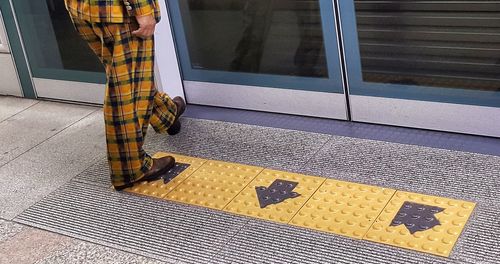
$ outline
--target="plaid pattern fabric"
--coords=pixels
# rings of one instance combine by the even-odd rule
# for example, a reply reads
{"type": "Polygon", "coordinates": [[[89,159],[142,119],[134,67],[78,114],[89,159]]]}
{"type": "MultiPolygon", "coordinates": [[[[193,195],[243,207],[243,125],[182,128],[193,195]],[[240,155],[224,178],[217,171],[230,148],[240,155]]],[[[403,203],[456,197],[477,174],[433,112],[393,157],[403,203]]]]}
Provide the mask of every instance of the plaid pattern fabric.
{"type": "Polygon", "coordinates": [[[65,0],[66,7],[72,16],[86,21],[97,23],[103,22],[110,23],[120,23],[129,22],[131,17],[153,14],[157,22],[159,22],[161,18],[160,13],[160,7],[157,0],[65,0]]]}
{"type": "Polygon", "coordinates": [[[104,65],[107,76],[104,109],[105,126],[108,157],[111,173],[111,178],[113,186],[121,186],[139,180],[152,166],[152,158],[142,149],[147,130],[150,123],[157,133],[165,133],[174,121],[177,109],[176,105],[167,95],[156,90],[154,82],[154,37],[144,39],[136,37],[130,33],[138,26],[133,23],[93,23],[72,17],[73,21],[77,30],[86,41],[104,65]]]}

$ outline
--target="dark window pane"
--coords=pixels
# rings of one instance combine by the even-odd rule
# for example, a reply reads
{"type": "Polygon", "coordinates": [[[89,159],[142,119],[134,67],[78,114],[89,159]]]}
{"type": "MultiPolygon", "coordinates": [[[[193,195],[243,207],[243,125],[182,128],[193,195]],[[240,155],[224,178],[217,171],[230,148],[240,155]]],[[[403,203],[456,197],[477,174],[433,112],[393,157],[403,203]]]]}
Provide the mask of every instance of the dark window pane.
{"type": "Polygon", "coordinates": [[[75,30],[68,13],[65,8],[64,0],[17,0],[13,1],[22,36],[34,77],[61,79],[67,79],[69,71],[85,72],[93,74],[74,74],[72,78],[78,81],[96,81],[96,78],[85,79],[88,76],[100,76],[104,70],[98,59],[90,49],[85,41],[83,41],[75,30]]]}
{"type": "Polygon", "coordinates": [[[326,63],[319,1],[267,0],[189,0],[180,2],[181,10],[192,67],[196,69],[287,75],[314,77],[329,77],[326,63]]]}
{"type": "Polygon", "coordinates": [[[363,74],[364,80],[368,82],[389,83],[484,90],[500,90],[500,1],[387,1],[359,0],[355,1],[363,74]]]}

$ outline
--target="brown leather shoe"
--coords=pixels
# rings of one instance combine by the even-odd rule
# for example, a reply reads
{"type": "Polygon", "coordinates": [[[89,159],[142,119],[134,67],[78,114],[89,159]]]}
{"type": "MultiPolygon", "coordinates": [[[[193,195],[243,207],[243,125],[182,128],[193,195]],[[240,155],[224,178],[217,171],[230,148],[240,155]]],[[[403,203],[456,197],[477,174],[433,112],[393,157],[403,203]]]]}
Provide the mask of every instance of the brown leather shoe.
{"type": "Polygon", "coordinates": [[[175,119],[171,126],[167,131],[168,134],[171,135],[175,135],[179,133],[181,129],[181,124],[179,118],[184,112],[186,108],[186,104],[183,98],[181,97],[176,97],[172,99],[176,105],[177,107],[177,111],[175,119]]]}
{"type": "Polygon", "coordinates": [[[159,179],[162,175],[175,166],[175,159],[171,156],[167,156],[157,159],[153,159],[153,165],[151,169],[147,172],[144,175],[139,181],[153,181],[159,179]]]}
{"type": "Polygon", "coordinates": [[[176,105],[177,107],[177,111],[176,116],[177,118],[181,116],[184,112],[186,108],[186,104],[183,98],[178,96],[172,99],[176,105]]]}
{"type": "Polygon", "coordinates": [[[151,169],[147,172],[143,174],[145,175],[140,179],[132,183],[129,183],[122,186],[114,186],[115,190],[120,191],[133,186],[136,182],[137,183],[145,181],[149,181],[147,182],[154,181],[160,179],[161,176],[175,166],[175,160],[174,158],[170,156],[165,156],[167,157],[158,158],[160,159],[153,158],[153,165],[151,169]]]}

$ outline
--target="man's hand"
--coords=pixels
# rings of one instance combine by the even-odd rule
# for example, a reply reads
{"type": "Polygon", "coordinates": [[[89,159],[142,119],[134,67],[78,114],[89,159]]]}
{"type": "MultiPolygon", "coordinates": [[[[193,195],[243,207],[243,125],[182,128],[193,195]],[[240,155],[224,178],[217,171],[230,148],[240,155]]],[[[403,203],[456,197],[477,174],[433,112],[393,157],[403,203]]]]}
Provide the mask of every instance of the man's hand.
{"type": "Polygon", "coordinates": [[[139,25],[139,29],[136,30],[132,32],[133,35],[142,38],[152,37],[155,31],[156,21],[153,15],[145,15],[143,16],[137,16],[136,19],[139,25]]]}

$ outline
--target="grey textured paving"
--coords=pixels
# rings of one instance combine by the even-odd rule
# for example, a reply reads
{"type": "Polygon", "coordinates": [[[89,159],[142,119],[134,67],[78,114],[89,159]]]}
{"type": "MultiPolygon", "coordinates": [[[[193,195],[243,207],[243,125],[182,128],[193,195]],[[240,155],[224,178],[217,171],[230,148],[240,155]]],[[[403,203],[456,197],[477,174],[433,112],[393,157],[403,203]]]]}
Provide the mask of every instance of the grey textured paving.
{"type": "MultiPolygon", "coordinates": [[[[279,169],[294,168],[302,166],[306,160],[311,159],[316,152],[329,140],[330,136],[325,135],[288,130],[236,124],[204,120],[183,119],[183,128],[180,134],[172,136],[157,134],[150,128],[146,141],[145,148],[150,154],[162,151],[166,151],[198,157],[267,167],[279,169]]],[[[89,182],[105,186],[110,186],[108,163],[103,159],[74,178],[79,181],[89,182]]]]}
{"type": "Polygon", "coordinates": [[[500,263],[500,204],[497,200],[496,205],[487,205],[483,203],[479,203],[476,208],[474,214],[470,219],[466,228],[456,246],[452,256],[455,259],[472,263],[500,263]]]}
{"type": "Polygon", "coordinates": [[[86,242],[79,242],[67,248],[53,252],[48,256],[34,263],[37,264],[79,264],[83,263],[100,264],[159,264],[166,263],[161,261],[156,260],[114,249],[90,243],[86,242]]]}
{"type": "Polygon", "coordinates": [[[48,264],[57,263],[81,263],[104,264],[132,263],[159,264],[163,262],[140,256],[111,248],[82,241],[43,231],[18,224],[10,221],[0,220],[0,263],[36,263],[40,264],[44,263],[48,264]]]}
{"type": "Polygon", "coordinates": [[[479,202],[496,204],[500,203],[500,157],[423,147],[378,141],[339,137],[333,137],[331,141],[306,165],[298,169],[299,172],[350,181],[395,188],[401,190],[416,192],[479,202]]]}
{"type": "Polygon", "coordinates": [[[93,165],[75,177],[74,178],[75,181],[89,183],[97,185],[110,187],[111,185],[110,176],[110,172],[107,160],[104,156],[103,158],[98,161],[93,165]]]}
{"type": "Polygon", "coordinates": [[[0,167],[0,174],[0,218],[11,219],[48,194],[56,189],[87,168],[98,160],[103,160],[105,153],[104,131],[102,119],[102,113],[98,111],[78,122],[14,160],[0,167]]]}
{"type": "Polygon", "coordinates": [[[189,105],[184,116],[192,118],[214,120],[278,128],[290,129],[317,133],[366,139],[380,140],[390,142],[423,146],[445,149],[500,156],[500,138],[495,138],[444,132],[389,126],[383,125],[362,123],[291,115],[225,108],[194,105],[189,105]]]}
{"type": "Polygon", "coordinates": [[[218,256],[214,262],[219,263],[340,263],[445,263],[454,263],[457,261],[432,256],[427,254],[416,253],[365,241],[351,239],[284,225],[258,221],[253,221],[244,228],[218,256]]]}
{"type": "Polygon", "coordinates": [[[302,165],[306,160],[311,158],[328,140],[331,136],[305,132],[263,127],[206,120],[197,120],[184,118],[182,133],[172,137],[150,133],[145,146],[151,153],[164,150],[200,157],[274,168],[294,167],[302,165]]]}
{"type": "Polygon", "coordinates": [[[41,102],[16,115],[11,117],[0,123],[0,135],[9,135],[0,137],[0,167],[10,161],[37,145],[41,142],[55,135],[72,124],[83,118],[96,110],[96,108],[92,107],[70,105],[50,102],[41,102]]]}
{"type": "Polygon", "coordinates": [[[30,107],[40,102],[37,101],[21,98],[6,96],[0,96],[0,123],[6,119],[25,110],[30,107]]]}
{"type": "Polygon", "coordinates": [[[30,208],[18,217],[16,221],[90,241],[148,256],[153,256],[164,261],[173,262],[179,260],[197,263],[206,262],[224,246],[227,242],[247,221],[246,219],[233,217],[220,212],[180,205],[162,201],[115,192],[107,188],[73,181],[50,195],[35,206],[30,208]]]}

